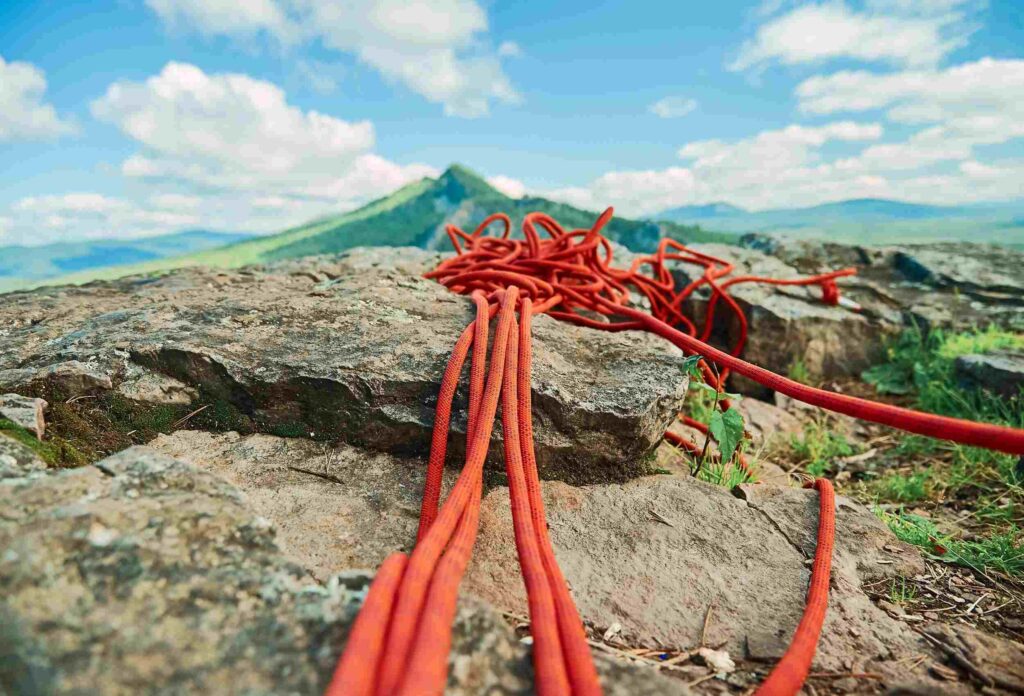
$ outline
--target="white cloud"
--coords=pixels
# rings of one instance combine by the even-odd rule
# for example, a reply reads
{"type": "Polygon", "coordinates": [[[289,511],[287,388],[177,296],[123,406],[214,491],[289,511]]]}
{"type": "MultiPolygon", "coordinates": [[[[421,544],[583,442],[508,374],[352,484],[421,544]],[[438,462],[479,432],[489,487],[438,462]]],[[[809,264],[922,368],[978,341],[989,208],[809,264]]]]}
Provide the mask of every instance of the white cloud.
{"type": "Polygon", "coordinates": [[[684,116],[695,110],[697,106],[696,100],[679,96],[669,96],[661,99],[651,104],[648,108],[649,112],[662,118],[676,118],[684,116]]]}
{"type": "Polygon", "coordinates": [[[167,24],[173,27],[184,26],[194,27],[206,34],[251,34],[264,31],[280,39],[293,40],[298,29],[290,22],[274,0],[248,0],[241,2],[234,0],[146,0],[146,4],[167,24]]]}
{"type": "Polygon", "coordinates": [[[9,224],[3,235],[4,243],[34,245],[66,240],[139,237],[166,233],[199,223],[200,219],[194,212],[141,206],[127,200],[90,192],[75,192],[61,195],[30,196],[15,201],[10,207],[9,224]]]}
{"type": "Polygon", "coordinates": [[[191,64],[169,63],[159,74],[141,82],[118,82],[110,86],[105,95],[93,102],[92,109],[96,117],[113,124],[141,145],[143,150],[122,162],[122,173],[130,177],[181,181],[207,188],[265,194],[270,191],[293,196],[323,199],[338,208],[351,207],[435,171],[423,165],[402,166],[382,159],[370,151],[374,143],[374,128],[368,121],[350,122],[315,111],[304,111],[287,103],[284,92],[273,84],[239,74],[207,74],[191,64]]]}
{"type": "Polygon", "coordinates": [[[952,50],[963,45],[974,27],[964,16],[965,0],[949,0],[923,3],[906,0],[868,2],[862,11],[855,10],[841,0],[802,4],[781,15],[775,16],[758,27],[754,38],[744,43],[737,57],[729,67],[733,70],[759,68],[774,63],[789,65],[820,62],[828,59],[845,58],[866,61],[881,61],[909,67],[933,65],[952,50]]]}
{"type": "Polygon", "coordinates": [[[515,58],[523,56],[522,50],[518,43],[511,41],[504,41],[498,46],[498,56],[515,58]]]}
{"type": "Polygon", "coordinates": [[[51,139],[77,131],[74,124],[59,117],[53,106],[44,102],[43,97],[47,86],[43,71],[33,64],[25,62],[6,62],[0,55],[0,141],[51,139]]]}
{"type": "Polygon", "coordinates": [[[162,194],[156,194],[150,197],[149,201],[153,207],[166,210],[194,210],[200,207],[203,199],[199,196],[178,194],[176,193],[166,193],[162,194]]]}
{"type": "Polygon", "coordinates": [[[264,31],[286,44],[297,41],[318,42],[328,49],[356,55],[360,61],[436,103],[442,104],[446,114],[468,117],[486,116],[493,102],[515,103],[520,98],[502,69],[499,57],[516,55],[519,46],[507,41],[496,51],[483,49],[481,39],[488,31],[486,11],[474,0],[263,0],[250,4],[216,0],[147,0],[163,21],[172,25],[187,24],[205,33],[244,36],[264,31]]]}
{"type": "Polygon", "coordinates": [[[502,175],[492,176],[487,178],[487,182],[493,187],[499,191],[512,198],[520,198],[524,196],[526,192],[526,188],[524,183],[517,179],[502,175]]]}
{"type": "Polygon", "coordinates": [[[796,91],[802,111],[817,114],[884,110],[891,121],[912,125],[927,125],[903,143],[885,144],[869,149],[846,165],[859,167],[884,166],[895,169],[912,169],[939,161],[971,159],[975,146],[1000,144],[1024,136],[1024,60],[1000,60],[985,58],[942,70],[908,71],[880,74],[863,71],[845,71],[826,76],[815,76],[800,84],[796,91]]]}

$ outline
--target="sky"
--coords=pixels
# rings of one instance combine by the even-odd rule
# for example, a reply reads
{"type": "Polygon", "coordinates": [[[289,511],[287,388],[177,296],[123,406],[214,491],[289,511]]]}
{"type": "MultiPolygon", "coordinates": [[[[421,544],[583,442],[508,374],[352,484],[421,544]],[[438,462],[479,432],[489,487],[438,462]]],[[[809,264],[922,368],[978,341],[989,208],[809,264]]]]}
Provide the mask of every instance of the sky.
{"type": "Polygon", "coordinates": [[[1024,199],[1024,3],[1015,0],[850,0],[695,3],[669,0],[515,2],[503,0],[192,0],[0,1],[0,245],[146,236],[193,228],[264,233],[358,206],[424,176],[436,176],[454,161],[474,169],[510,195],[537,194],[594,210],[613,204],[621,215],[648,216],[678,206],[722,201],[754,210],[812,205],[850,198],[875,197],[935,204],[963,204],[1024,199]]]}

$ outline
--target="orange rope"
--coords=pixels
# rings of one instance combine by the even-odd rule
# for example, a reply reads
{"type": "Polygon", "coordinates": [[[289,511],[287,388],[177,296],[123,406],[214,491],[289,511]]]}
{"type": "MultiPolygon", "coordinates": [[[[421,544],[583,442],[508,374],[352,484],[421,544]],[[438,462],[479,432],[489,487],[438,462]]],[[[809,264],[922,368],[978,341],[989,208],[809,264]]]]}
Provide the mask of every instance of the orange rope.
{"type": "MultiPolygon", "coordinates": [[[[805,386],[739,359],[747,338],[747,318],[727,289],[740,282],[820,286],[824,303],[853,305],[840,297],[836,279],[854,274],[853,268],[795,280],[730,275],[733,264],[664,239],[653,255],[636,258],[628,270],[614,268],[612,245],[600,232],[613,213],[609,207],[590,229],[566,231],[546,214],[531,213],[523,220],[523,239],[511,239],[511,221],[503,213],[490,216],[469,235],[451,224],[446,230],[457,253],[427,274],[453,291],[473,296],[477,316],[457,340],[441,381],[416,545],[410,557],[394,553],[379,569],[327,692],[337,695],[442,694],[458,592],[477,535],[483,471],[500,397],[507,472],[517,553],[522,570],[530,614],[537,692],[544,696],[570,694],[591,696],[602,693],[581,619],[556,560],[548,533],[533,441],[530,380],[532,315],[542,313],[584,326],[611,331],[643,329],[662,336],[689,354],[702,356],[699,365],[706,382],[720,391],[731,370],[797,399],[842,413],[926,435],[1018,454],[1024,453],[1024,431],[927,414],[805,386]],[[472,359],[466,453],[462,472],[438,511],[454,393],[471,348],[472,359]],[[740,323],[740,337],[727,352],[708,345],[718,302],[724,303],[740,323]],[[704,286],[711,292],[702,329],[684,314],[684,303],[704,286]],[[704,269],[701,276],[677,292],[668,262],[696,265],[704,269]],[[498,316],[489,367],[486,362],[489,320],[498,316]],[[505,227],[498,237],[482,235],[495,222],[505,227]],[[651,312],[635,309],[637,297],[646,300],[651,312]]],[[[789,648],[757,693],[767,696],[791,696],[799,691],[810,669],[826,611],[835,523],[834,492],[828,480],[815,480],[820,502],[817,545],[805,610],[789,648]]],[[[664,437],[694,454],[701,453],[695,444],[669,431],[664,437]]],[[[684,423],[706,433],[706,425],[681,415],[684,423]]],[[[729,409],[728,399],[720,398],[719,409],[729,409]]],[[[737,465],[749,470],[741,453],[737,465]]]]}

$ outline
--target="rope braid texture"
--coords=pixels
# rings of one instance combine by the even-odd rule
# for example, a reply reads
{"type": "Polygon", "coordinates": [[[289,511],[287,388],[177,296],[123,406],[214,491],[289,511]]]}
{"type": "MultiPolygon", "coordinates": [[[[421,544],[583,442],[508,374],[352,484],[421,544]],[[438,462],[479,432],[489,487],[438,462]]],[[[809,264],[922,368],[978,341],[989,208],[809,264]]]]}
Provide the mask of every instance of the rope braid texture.
{"type": "MultiPolygon", "coordinates": [[[[636,258],[628,270],[612,267],[613,247],[600,232],[613,215],[609,207],[590,229],[565,230],[546,213],[529,213],[522,222],[523,239],[512,239],[509,216],[492,214],[470,234],[450,225],[446,230],[457,253],[426,275],[453,291],[471,296],[477,315],[456,341],[441,382],[416,545],[410,556],[395,552],[379,568],[327,691],[328,696],[372,696],[442,694],[447,680],[447,661],[459,587],[476,538],[482,488],[482,473],[500,400],[515,542],[528,598],[537,694],[548,696],[601,694],[601,690],[580,616],[556,560],[548,533],[534,448],[531,412],[531,320],[535,313],[605,331],[645,330],[663,337],[690,355],[703,356],[698,364],[707,383],[722,392],[725,378],[733,371],[774,390],[818,407],[915,433],[1015,454],[1024,454],[1024,431],[928,414],[806,386],[739,359],[747,338],[747,318],[727,290],[738,283],[819,286],[825,304],[856,307],[840,296],[837,279],[855,274],[852,268],[789,281],[748,275],[731,277],[734,265],[664,238],[653,255],[636,258]],[[440,508],[440,496],[454,394],[471,351],[471,364],[465,462],[456,483],[440,508]],[[722,303],[740,323],[739,340],[727,353],[708,345],[716,309],[722,303]],[[699,330],[682,306],[699,288],[711,291],[703,327],[699,330]],[[705,269],[700,277],[677,291],[667,262],[692,264],[705,269]],[[490,320],[498,316],[489,362],[487,356],[490,320]],[[503,227],[499,236],[483,235],[496,222],[503,227]],[[650,311],[636,309],[637,297],[645,299],[650,311]]],[[[808,675],[826,613],[835,525],[834,491],[830,482],[820,478],[812,484],[820,500],[817,544],[804,613],[788,649],[756,693],[766,696],[789,696],[797,693],[808,675]]],[[[665,438],[692,451],[695,445],[671,432],[665,438]]],[[[681,415],[683,422],[706,431],[705,425],[681,415]]],[[[718,407],[730,407],[723,397],[718,407]]]]}

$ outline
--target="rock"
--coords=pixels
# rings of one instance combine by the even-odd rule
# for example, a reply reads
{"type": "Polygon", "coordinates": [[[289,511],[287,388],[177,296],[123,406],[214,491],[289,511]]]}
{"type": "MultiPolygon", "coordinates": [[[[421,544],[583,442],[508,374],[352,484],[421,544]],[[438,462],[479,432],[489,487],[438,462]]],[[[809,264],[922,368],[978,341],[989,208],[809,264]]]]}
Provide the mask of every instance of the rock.
{"type": "MultiPolygon", "coordinates": [[[[811,376],[821,379],[857,374],[881,358],[884,338],[896,332],[898,316],[875,317],[823,304],[819,287],[774,286],[757,283],[740,283],[728,288],[748,320],[748,339],[742,355],[745,360],[778,373],[787,374],[799,363],[811,376]]],[[[786,279],[799,278],[802,274],[781,260],[756,250],[717,244],[696,244],[691,247],[698,252],[728,260],[736,266],[733,276],[748,275],[786,279]]],[[[741,337],[741,325],[725,304],[719,301],[715,311],[715,328],[712,333],[712,342],[730,350],[741,337]]],[[[700,276],[703,269],[689,264],[671,263],[671,268],[677,287],[682,287],[700,276]]],[[[709,294],[694,295],[684,306],[690,315],[696,318],[698,327],[704,326],[709,294]]],[[[766,396],[771,392],[758,384],[739,375],[731,377],[730,389],[753,395],[766,396]]]]}
{"type": "Polygon", "coordinates": [[[956,358],[954,365],[955,375],[962,386],[970,388],[982,388],[1007,399],[1021,397],[1024,386],[1024,352],[1016,351],[1000,351],[982,355],[967,355],[956,358]]]}
{"type": "Polygon", "coordinates": [[[322,690],[347,626],[358,606],[359,593],[341,584],[318,586],[299,567],[284,561],[275,547],[268,523],[247,510],[238,492],[213,475],[143,448],[133,448],[92,466],[0,481],[0,549],[0,584],[3,588],[0,688],[11,693],[135,693],[156,688],[166,693],[306,693],[322,690]]]}
{"type": "Polygon", "coordinates": [[[190,404],[199,397],[197,390],[171,377],[141,367],[132,363],[127,363],[124,378],[117,386],[117,392],[122,396],[132,401],[146,404],[169,405],[185,405],[190,404]]]}
{"type": "Polygon", "coordinates": [[[0,394],[0,417],[4,418],[32,433],[41,441],[45,431],[45,424],[44,411],[48,405],[44,399],[24,397],[17,394],[0,394]]]}
{"type": "MultiPolygon", "coordinates": [[[[422,462],[345,446],[330,447],[309,440],[261,435],[241,436],[236,433],[215,434],[198,431],[181,431],[155,439],[150,446],[170,456],[185,459],[227,481],[243,492],[255,513],[275,523],[277,541],[286,558],[311,570],[315,577],[322,580],[345,568],[375,568],[394,550],[411,550],[416,535],[425,470],[422,462]]],[[[458,472],[448,471],[446,482],[451,483],[458,472]]]]}
{"type": "MultiPolygon", "coordinates": [[[[29,457],[22,464],[21,476],[0,480],[0,588],[0,693],[233,693],[264,694],[321,693],[326,686],[369,581],[367,573],[346,571],[318,583],[279,553],[269,521],[250,510],[237,490],[219,477],[146,448],[133,448],[92,466],[42,473],[29,457]]],[[[447,693],[459,696],[482,693],[527,694],[533,690],[528,654],[496,611],[471,598],[462,598],[454,626],[447,693]]],[[[598,666],[609,694],[683,694],[682,684],[599,657],[598,666]]]]}
{"type": "MultiPolygon", "coordinates": [[[[805,561],[814,551],[818,502],[815,492],[766,486],[743,487],[743,500],[720,488],[677,476],[655,476],[626,483],[574,487],[555,481],[543,486],[555,550],[585,619],[602,629],[618,621],[623,638],[635,644],[684,648],[698,645],[708,605],[715,604],[707,642],[737,657],[752,655],[768,660],[779,656],[802,612],[809,573],[805,561]],[[652,510],[670,523],[658,521],[652,510]]],[[[410,547],[415,537],[423,469],[384,454],[370,456],[346,445],[329,452],[312,443],[266,436],[178,432],[153,444],[168,453],[192,452],[198,465],[240,486],[258,514],[279,527],[282,551],[289,560],[313,569],[317,577],[328,577],[346,567],[377,564],[392,550],[410,547]]],[[[898,541],[868,510],[840,498],[832,606],[816,664],[823,670],[840,669],[851,654],[872,661],[872,672],[920,647],[915,634],[874,606],[861,589],[863,584],[924,571],[918,551],[898,541]]],[[[526,613],[524,593],[515,554],[507,490],[496,486],[484,497],[479,538],[463,589],[517,615],[526,613]]]]}
{"type": "Polygon", "coordinates": [[[950,665],[966,675],[968,679],[982,687],[1010,693],[1024,693],[1024,644],[983,633],[969,626],[957,624],[934,624],[924,629],[946,655],[950,665]]]}
{"type": "Polygon", "coordinates": [[[0,480],[11,478],[19,478],[46,470],[47,466],[32,450],[13,439],[0,433],[0,480]]]}
{"type": "Polygon", "coordinates": [[[746,235],[740,243],[764,250],[798,269],[801,273],[812,274],[844,267],[856,267],[859,275],[841,282],[844,293],[862,305],[866,316],[903,325],[915,325],[921,329],[939,328],[959,331],[991,324],[1014,330],[1024,330],[1024,284],[1019,270],[1024,262],[1024,253],[1004,247],[964,242],[876,247],[823,243],[817,240],[767,239],[765,235],[746,235]]]}
{"type": "Polygon", "coordinates": [[[110,376],[95,365],[74,360],[68,360],[45,365],[37,369],[27,368],[15,368],[5,369],[0,362],[0,388],[8,388],[40,383],[44,383],[61,398],[68,398],[111,390],[112,384],[110,376]]]}
{"type": "MultiPolygon", "coordinates": [[[[802,613],[809,575],[801,533],[817,529],[816,498],[813,492],[784,488],[790,531],[750,503],[733,496],[724,489],[680,477],[664,476],[638,479],[626,484],[571,488],[553,481],[544,487],[554,548],[583,616],[600,626],[619,621],[626,639],[638,644],[691,648],[699,644],[708,607],[714,606],[706,642],[735,655],[774,659],[781,654],[802,613]],[[665,524],[652,515],[652,510],[672,524],[665,524]]],[[[921,557],[909,546],[897,554],[877,549],[899,543],[867,510],[852,506],[840,508],[837,537],[840,541],[829,614],[815,661],[817,669],[841,671],[852,654],[871,662],[871,671],[886,671],[893,660],[921,649],[914,633],[878,610],[860,588],[865,581],[922,569],[921,557]],[[875,563],[882,557],[889,565],[875,563]]],[[[514,559],[507,491],[495,488],[485,499],[481,532],[466,587],[500,607],[521,608],[525,600],[514,559]]],[[[769,485],[755,489],[777,490],[769,485]]]]}
{"type": "MultiPolygon", "coordinates": [[[[0,384],[52,384],[62,390],[108,389],[115,383],[132,398],[181,402],[191,389],[200,394],[194,406],[210,405],[217,427],[341,441],[400,454],[423,454],[428,448],[440,378],[454,342],[473,316],[470,301],[416,275],[387,269],[388,264],[418,271],[438,258],[423,251],[377,249],[236,271],[188,269],[160,278],[137,278],[0,296],[0,339],[0,384]],[[136,376],[140,370],[174,380],[153,385],[136,376]],[[26,326],[17,319],[28,311],[40,316],[39,321],[26,326]],[[332,280],[315,282],[298,269],[332,280]]],[[[635,475],[684,401],[687,381],[678,368],[679,350],[650,334],[597,332],[539,316],[535,321],[534,412],[539,461],[546,474],[578,482],[626,478],[635,475]]],[[[495,439],[494,460],[500,461],[500,427],[495,439]]],[[[454,423],[456,432],[465,428],[464,415],[454,423]]],[[[462,439],[453,438],[454,457],[462,439]]],[[[457,397],[464,407],[465,389],[457,397]]]]}

